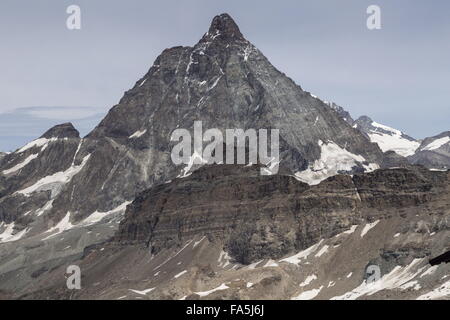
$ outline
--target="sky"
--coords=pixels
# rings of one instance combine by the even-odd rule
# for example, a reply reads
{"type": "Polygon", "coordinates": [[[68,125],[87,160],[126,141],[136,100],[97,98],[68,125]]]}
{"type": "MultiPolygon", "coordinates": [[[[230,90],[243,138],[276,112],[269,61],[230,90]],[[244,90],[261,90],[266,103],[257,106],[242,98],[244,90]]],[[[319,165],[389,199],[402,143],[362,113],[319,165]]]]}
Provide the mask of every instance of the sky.
{"type": "Polygon", "coordinates": [[[36,1],[14,0],[2,0],[0,4],[0,124],[0,150],[4,151],[40,134],[43,119],[47,119],[49,124],[59,120],[80,119],[80,109],[93,126],[92,117],[100,119],[140,77],[146,73],[158,55],[166,48],[178,45],[194,45],[207,30],[213,17],[227,11],[235,20],[245,37],[259,48],[276,68],[285,73],[304,89],[328,101],[333,101],[347,109],[355,119],[361,115],[368,115],[378,122],[399,129],[416,138],[431,136],[450,129],[450,0],[421,1],[401,0],[357,0],[273,1],[253,0],[241,1],[193,0],[187,1],[115,0],[42,0],[36,1]],[[66,28],[67,6],[77,4],[81,9],[81,30],[70,30],[66,28]],[[367,7],[374,4],[381,8],[381,30],[370,30],[366,27],[367,7]],[[5,123],[19,131],[9,135],[5,123]],[[49,116],[49,110],[53,110],[58,116],[49,116]]]}

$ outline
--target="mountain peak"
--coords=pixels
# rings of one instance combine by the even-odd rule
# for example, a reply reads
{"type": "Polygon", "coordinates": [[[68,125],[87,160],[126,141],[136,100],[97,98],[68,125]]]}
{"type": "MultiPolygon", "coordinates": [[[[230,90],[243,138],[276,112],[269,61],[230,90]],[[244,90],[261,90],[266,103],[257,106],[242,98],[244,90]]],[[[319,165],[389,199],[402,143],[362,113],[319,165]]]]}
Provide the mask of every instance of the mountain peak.
{"type": "Polygon", "coordinates": [[[214,17],[212,21],[208,33],[205,35],[208,37],[213,37],[214,39],[218,37],[225,40],[234,40],[239,39],[243,40],[244,38],[240,31],[238,26],[230,15],[226,13],[224,13],[214,17]]]}
{"type": "Polygon", "coordinates": [[[79,133],[70,122],[66,123],[65,123],[57,125],[51,128],[42,135],[42,138],[79,138],[79,133]]]}
{"type": "Polygon", "coordinates": [[[361,116],[356,120],[356,122],[369,124],[369,125],[374,121],[371,118],[365,115],[361,116]]]}

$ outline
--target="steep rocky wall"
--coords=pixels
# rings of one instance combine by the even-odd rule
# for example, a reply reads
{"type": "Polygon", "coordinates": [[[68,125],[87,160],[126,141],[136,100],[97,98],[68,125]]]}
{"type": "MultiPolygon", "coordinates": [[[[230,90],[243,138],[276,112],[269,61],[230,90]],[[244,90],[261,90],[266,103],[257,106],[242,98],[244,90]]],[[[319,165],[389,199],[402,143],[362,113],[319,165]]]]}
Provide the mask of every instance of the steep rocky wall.
{"type": "Polygon", "coordinates": [[[355,224],[395,216],[406,216],[426,212],[436,215],[447,207],[450,201],[448,194],[448,173],[431,172],[420,167],[409,169],[378,170],[372,173],[352,176],[338,175],[312,187],[297,181],[292,176],[259,176],[257,167],[210,166],[201,168],[189,177],[154,187],[140,194],[129,207],[114,240],[123,243],[141,243],[149,246],[153,252],[178,245],[187,239],[200,235],[207,235],[211,238],[223,242],[240,262],[247,263],[266,257],[279,257],[291,251],[304,248],[322,238],[330,237],[355,224]]]}

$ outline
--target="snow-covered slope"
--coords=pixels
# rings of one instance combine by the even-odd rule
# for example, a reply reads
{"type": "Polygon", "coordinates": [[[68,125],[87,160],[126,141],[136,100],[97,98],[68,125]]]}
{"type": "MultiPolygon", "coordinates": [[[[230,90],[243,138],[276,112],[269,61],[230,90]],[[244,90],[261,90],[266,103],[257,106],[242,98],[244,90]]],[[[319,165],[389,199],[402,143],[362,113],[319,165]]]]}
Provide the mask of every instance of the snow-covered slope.
{"type": "MultiPolygon", "coordinates": [[[[377,144],[381,150],[385,153],[385,160],[381,167],[395,167],[403,161],[410,164],[417,165],[422,165],[430,169],[441,170],[448,170],[450,167],[450,131],[444,132],[435,136],[417,140],[407,135],[401,131],[374,121],[370,118],[366,116],[362,116],[354,121],[349,113],[341,107],[331,102],[324,101],[328,106],[338,114],[341,118],[363,134],[372,142],[377,144]],[[391,158],[393,151],[400,159],[395,159],[393,163],[391,158]]],[[[309,171],[302,172],[304,176],[313,180],[320,172],[311,167],[309,171]]]]}
{"type": "Polygon", "coordinates": [[[450,168],[450,130],[433,137],[429,137],[423,140],[420,146],[417,150],[415,154],[407,158],[412,164],[420,164],[432,169],[446,170],[450,168]]]}
{"type": "Polygon", "coordinates": [[[436,150],[449,143],[450,142],[450,138],[449,136],[445,136],[441,138],[438,138],[428,143],[427,143],[423,146],[421,146],[420,151],[429,151],[436,150]]]}
{"type": "Polygon", "coordinates": [[[321,157],[318,159],[305,170],[295,174],[296,179],[314,186],[327,178],[336,174],[350,172],[354,167],[362,166],[366,172],[370,172],[379,168],[379,164],[367,162],[365,158],[360,155],[353,154],[347,150],[340,147],[332,141],[324,142],[320,140],[317,142],[321,149],[321,157]]]}
{"type": "Polygon", "coordinates": [[[366,134],[372,142],[377,143],[383,152],[393,151],[402,156],[407,157],[413,155],[420,146],[420,142],[398,130],[378,123],[366,116],[362,116],[354,122],[353,126],[366,134]]]}

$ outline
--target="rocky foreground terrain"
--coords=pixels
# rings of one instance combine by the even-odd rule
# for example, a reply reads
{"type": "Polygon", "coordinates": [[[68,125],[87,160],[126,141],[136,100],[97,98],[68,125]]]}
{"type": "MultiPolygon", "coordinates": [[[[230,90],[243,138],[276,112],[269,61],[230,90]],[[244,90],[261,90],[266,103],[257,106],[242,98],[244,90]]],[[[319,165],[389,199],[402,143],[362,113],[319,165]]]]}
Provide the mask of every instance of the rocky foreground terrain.
{"type": "Polygon", "coordinates": [[[0,155],[0,299],[383,299],[448,299],[450,294],[450,264],[430,266],[429,259],[450,250],[450,175],[445,162],[446,134],[419,142],[395,130],[364,119],[355,122],[347,112],[308,93],[271,65],[267,58],[245,38],[229,15],[223,14],[214,18],[208,31],[194,47],[175,47],[164,51],[145,75],[124,96],[93,131],[82,139],[70,122],[53,127],[40,137],[12,153],[0,155]],[[177,128],[190,129],[200,119],[205,128],[280,129],[280,170],[267,175],[260,175],[261,168],[271,169],[270,163],[238,165],[174,165],[171,160],[171,132],[177,128]],[[71,264],[81,268],[81,290],[71,290],[66,287],[67,268],[71,264]],[[380,268],[380,280],[368,284],[368,266],[380,268]],[[418,149],[421,154],[432,154],[432,161],[417,160],[418,149]]]}
{"type": "MultiPolygon", "coordinates": [[[[3,297],[34,299],[300,299],[385,299],[448,298],[450,281],[450,264],[431,266],[427,260],[449,249],[450,237],[450,173],[435,172],[419,167],[380,170],[366,174],[334,176],[315,186],[309,186],[288,175],[260,176],[257,166],[223,166],[204,166],[188,177],[152,188],[142,193],[129,205],[117,231],[107,240],[88,247],[78,254],[74,247],[71,257],[47,259],[40,257],[24,267],[1,274],[3,297]],[[68,264],[79,265],[82,271],[82,290],[67,290],[65,272],[68,264]],[[383,277],[376,283],[365,285],[367,265],[379,265],[383,277]]],[[[40,246],[29,243],[10,242],[2,246],[2,261],[7,258],[11,267],[32,253],[42,252],[49,240],[44,240],[40,246]]],[[[55,246],[64,247],[69,240],[80,236],[81,228],[75,227],[54,237],[55,246]]],[[[103,227],[115,229],[117,221],[112,220],[103,227]]],[[[92,234],[100,230],[92,226],[87,233],[92,234]]]]}

